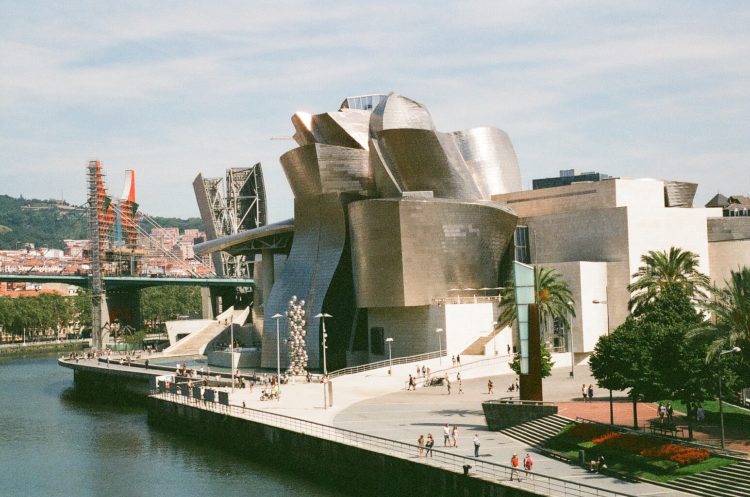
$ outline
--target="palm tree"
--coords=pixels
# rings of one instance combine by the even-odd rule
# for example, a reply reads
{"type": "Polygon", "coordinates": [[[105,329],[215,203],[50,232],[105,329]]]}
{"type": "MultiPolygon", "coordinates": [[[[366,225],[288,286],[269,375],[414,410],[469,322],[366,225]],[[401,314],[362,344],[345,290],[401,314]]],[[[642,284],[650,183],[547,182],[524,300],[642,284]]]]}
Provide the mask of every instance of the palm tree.
{"type": "Polygon", "coordinates": [[[708,312],[712,319],[703,323],[689,332],[687,337],[705,339],[709,344],[706,361],[710,363],[722,350],[740,346],[746,362],[750,361],[750,268],[745,266],[735,271],[731,271],[730,279],[725,282],[725,287],[712,289],[714,299],[708,299],[702,302],[702,307],[708,312]]]}
{"type": "Polygon", "coordinates": [[[631,295],[629,303],[629,309],[633,315],[638,315],[638,309],[644,305],[653,301],[655,297],[668,288],[678,288],[691,298],[695,302],[700,302],[706,298],[706,290],[711,287],[709,278],[698,270],[699,256],[693,252],[671,247],[668,252],[664,251],[651,251],[641,256],[642,266],[632,275],[635,280],[627,287],[631,295]]]}
{"type": "MultiPolygon", "coordinates": [[[[535,272],[535,282],[536,302],[539,308],[541,330],[547,330],[547,324],[557,320],[568,329],[570,325],[569,317],[575,317],[575,309],[571,291],[567,283],[562,279],[562,275],[554,269],[548,268],[538,268],[535,272]]],[[[502,328],[511,324],[516,319],[515,288],[512,281],[501,290],[501,310],[498,320],[498,327],[502,328]]]]}

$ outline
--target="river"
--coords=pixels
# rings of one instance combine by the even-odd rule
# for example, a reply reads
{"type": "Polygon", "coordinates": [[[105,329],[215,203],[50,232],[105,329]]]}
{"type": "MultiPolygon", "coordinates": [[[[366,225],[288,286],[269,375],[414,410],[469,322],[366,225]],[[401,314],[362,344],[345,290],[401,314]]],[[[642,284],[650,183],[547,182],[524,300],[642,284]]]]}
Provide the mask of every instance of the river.
{"type": "Polygon", "coordinates": [[[343,497],[350,495],[284,471],[236,457],[226,451],[193,442],[189,437],[180,437],[160,432],[148,426],[145,408],[104,405],[80,400],[74,396],[72,371],[59,367],[54,357],[0,361],[2,384],[0,394],[0,496],[69,497],[189,497],[278,496],[343,497]]]}

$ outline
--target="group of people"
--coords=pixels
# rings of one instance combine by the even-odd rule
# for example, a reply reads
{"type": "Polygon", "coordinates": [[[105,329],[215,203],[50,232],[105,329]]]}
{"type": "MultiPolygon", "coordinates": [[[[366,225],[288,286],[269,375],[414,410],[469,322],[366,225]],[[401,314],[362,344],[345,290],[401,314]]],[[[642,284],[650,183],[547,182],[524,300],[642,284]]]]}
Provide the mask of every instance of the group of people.
{"type": "Polygon", "coordinates": [[[665,406],[662,402],[659,402],[657,409],[657,413],[661,422],[663,423],[666,415],[668,423],[673,423],[673,418],[674,410],[672,405],[670,401],[668,401],[665,406]]]}
{"type": "Polygon", "coordinates": [[[431,433],[428,433],[426,440],[424,435],[420,435],[417,442],[419,449],[419,457],[425,456],[426,457],[432,457],[433,453],[432,451],[434,444],[434,439],[431,433]]]}
{"type": "Polygon", "coordinates": [[[452,365],[453,367],[460,366],[461,364],[461,360],[460,355],[454,355],[456,356],[452,356],[451,361],[452,359],[452,365]]]}
{"type": "Polygon", "coordinates": [[[446,423],[443,428],[444,440],[444,447],[458,447],[459,429],[457,425],[450,426],[450,425],[446,423]]]}
{"type": "Polygon", "coordinates": [[[584,383],[582,386],[581,393],[584,402],[591,401],[593,400],[594,395],[594,391],[593,384],[588,384],[588,389],[584,383]]]}
{"type": "MultiPolygon", "coordinates": [[[[520,462],[518,456],[514,453],[512,457],[510,462],[511,466],[510,481],[512,481],[515,474],[518,481],[521,481],[519,469],[519,464],[520,462]]],[[[527,453],[523,461],[523,466],[527,479],[533,467],[533,461],[529,453],[527,453]]]]}
{"type": "Polygon", "coordinates": [[[520,391],[520,389],[519,378],[517,377],[514,382],[511,383],[507,390],[509,392],[520,391]]]}

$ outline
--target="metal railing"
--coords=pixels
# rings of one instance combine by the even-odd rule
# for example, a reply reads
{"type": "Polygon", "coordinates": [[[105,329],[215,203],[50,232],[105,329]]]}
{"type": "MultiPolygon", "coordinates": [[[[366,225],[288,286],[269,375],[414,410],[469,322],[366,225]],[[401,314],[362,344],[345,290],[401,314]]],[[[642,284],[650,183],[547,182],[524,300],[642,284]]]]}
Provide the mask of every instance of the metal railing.
{"type": "Polygon", "coordinates": [[[387,367],[391,364],[396,365],[404,364],[432,359],[447,355],[447,350],[442,350],[410,356],[405,356],[394,358],[391,360],[385,360],[362,365],[349,367],[334,371],[329,373],[329,378],[333,379],[340,376],[362,372],[387,367]]]}
{"type": "Polygon", "coordinates": [[[434,449],[432,457],[419,457],[420,447],[416,445],[374,436],[291,417],[255,409],[204,401],[172,393],[152,393],[153,397],[235,417],[278,428],[404,459],[411,459],[455,473],[462,473],[466,465],[470,466],[470,475],[511,487],[515,487],[545,495],[585,497],[591,496],[610,497],[636,497],[632,494],[612,491],[532,472],[527,473],[522,469],[514,469],[509,466],[458,455],[434,449]],[[522,481],[517,483],[508,481],[512,474],[520,475],[522,481]]]}

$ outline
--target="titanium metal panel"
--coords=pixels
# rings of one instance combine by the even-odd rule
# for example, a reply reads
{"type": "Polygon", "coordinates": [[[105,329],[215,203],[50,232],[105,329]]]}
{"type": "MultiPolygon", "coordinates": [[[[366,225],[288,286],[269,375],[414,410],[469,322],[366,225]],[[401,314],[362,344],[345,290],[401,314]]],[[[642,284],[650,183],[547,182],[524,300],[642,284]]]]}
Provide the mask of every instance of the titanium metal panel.
{"type": "Polygon", "coordinates": [[[299,198],[323,193],[352,191],[357,192],[369,191],[374,193],[374,182],[369,165],[367,150],[319,144],[313,144],[299,147],[288,152],[281,156],[280,160],[295,197],[299,198]]]}
{"type": "MultiPolygon", "coordinates": [[[[352,197],[336,193],[295,198],[295,236],[291,251],[280,276],[274,284],[265,305],[264,335],[262,342],[261,367],[272,368],[276,366],[276,334],[267,331],[275,329],[276,324],[271,316],[277,313],[285,314],[289,299],[295,294],[299,300],[305,300],[306,339],[308,355],[308,368],[313,369],[321,368],[319,322],[312,316],[325,311],[323,304],[341,259],[346,243],[346,204],[352,197]]],[[[327,321],[326,326],[331,340],[336,340],[336,333],[350,333],[351,323],[342,323],[342,315],[336,320],[327,321]]],[[[281,368],[288,368],[288,351],[286,340],[289,336],[285,320],[281,320],[280,328],[281,368]]]]}
{"type": "Polygon", "coordinates": [[[484,198],[488,200],[495,194],[514,192],[522,190],[521,176],[517,157],[510,139],[504,131],[493,127],[480,127],[462,131],[453,132],[452,135],[463,158],[484,198]]]}
{"type": "Polygon", "coordinates": [[[692,208],[694,199],[698,185],[693,183],[674,181],[664,181],[664,189],[665,207],[675,207],[692,208]]]}
{"type": "Polygon", "coordinates": [[[463,202],[451,200],[421,200],[404,198],[363,200],[351,204],[349,208],[355,293],[358,307],[385,307],[429,305],[433,299],[445,296],[450,288],[477,288],[497,286],[499,261],[512,240],[517,220],[513,213],[500,205],[489,202],[463,202]]]}
{"type": "Polygon", "coordinates": [[[465,164],[452,161],[444,149],[436,132],[417,129],[392,129],[379,132],[378,141],[382,154],[398,182],[403,185],[404,190],[433,191],[436,197],[470,200],[481,200],[482,196],[465,164]]]}
{"type": "Polygon", "coordinates": [[[379,145],[376,141],[370,140],[369,148],[370,152],[370,163],[377,192],[380,197],[401,197],[404,188],[395,177],[383,158],[379,145]]]}
{"type": "Polygon", "coordinates": [[[427,108],[421,104],[415,101],[397,94],[391,93],[374,109],[370,118],[369,128],[371,137],[377,138],[380,133],[385,130],[396,129],[419,129],[427,131],[435,131],[433,121],[427,108]]]}

